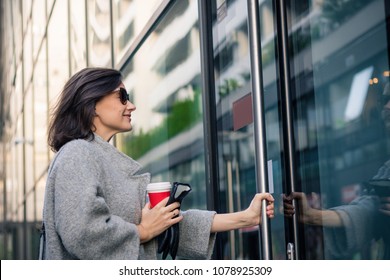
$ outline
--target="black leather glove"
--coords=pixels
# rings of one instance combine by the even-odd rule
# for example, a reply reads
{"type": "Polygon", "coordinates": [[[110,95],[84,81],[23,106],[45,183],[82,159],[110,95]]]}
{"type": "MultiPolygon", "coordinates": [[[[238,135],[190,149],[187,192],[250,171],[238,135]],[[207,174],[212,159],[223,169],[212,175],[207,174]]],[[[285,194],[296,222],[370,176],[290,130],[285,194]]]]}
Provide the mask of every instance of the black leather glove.
{"type": "MultiPolygon", "coordinates": [[[[162,233],[158,237],[158,253],[162,253],[162,259],[166,259],[169,252],[173,260],[175,259],[177,253],[179,241],[179,223],[176,223],[162,233]]],[[[184,197],[192,190],[191,185],[177,182],[173,182],[173,186],[167,205],[169,205],[174,202],[178,202],[181,204],[184,197]]],[[[180,210],[180,205],[178,209],[180,210]]]]}

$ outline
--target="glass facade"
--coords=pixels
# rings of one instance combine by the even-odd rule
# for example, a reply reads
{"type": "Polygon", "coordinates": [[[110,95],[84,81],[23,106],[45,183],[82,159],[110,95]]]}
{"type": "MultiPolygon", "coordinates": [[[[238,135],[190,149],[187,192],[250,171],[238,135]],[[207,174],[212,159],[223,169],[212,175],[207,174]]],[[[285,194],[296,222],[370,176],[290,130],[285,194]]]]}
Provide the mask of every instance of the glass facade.
{"type": "Polygon", "coordinates": [[[214,259],[263,259],[262,250],[266,247],[259,235],[269,235],[272,259],[376,259],[390,259],[389,216],[380,211],[382,191],[386,193],[389,177],[387,169],[390,152],[389,137],[390,83],[390,6],[386,0],[301,0],[284,1],[262,0],[254,1],[259,16],[256,26],[250,19],[250,1],[236,0],[152,0],[88,0],[0,1],[1,58],[0,95],[0,259],[36,259],[47,171],[52,155],[46,140],[50,111],[63,85],[72,74],[87,66],[113,67],[122,71],[126,87],[136,108],[133,118],[133,131],[116,136],[112,144],[142,164],[144,171],[152,173],[152,181],[177,181],[191,184],[193,191],[182,208],[197,208],[230,212],[244,210],[259,189],[257,161],[265,161],[267,170],[267,188],[276,198],[276,217],[270,221],[268,232],[261,232],[260,226],[218,234],[214,259]],[[262,76],[261,96],[265,130],[264,144],[265,152],[260,159],[257,153],[256,128],[259,120],[254,113],[253,97],[258,94],[252,85],[256,75],[262,76]],[[253,34],[249,30],[255,30],[261,42],[260,75],[253,70],[253,34]],[[296,216],[285,215],[283,195],[294,197],[296,216]],[[310,220],[314,212],[319,218],[310,220]]]}
{"type": "Polygon", "coordinates": [[[291,71],[292,89],[295,106],[295,124],[297,132],[296,149],[300,191],[306,194],[311,204],[319,208],[343,211],[348,214],[350,223],[344,225],[347,238],[356,240],[344,241],[344,232],[324,223],[322,229],[305,224],[302,229],[305,237],[305,243],[317,243],[313,247],[300,248],[302,257],[306,258],[349,259],[361,258],[366,259],[389,258],[389,251],[382,246],[388,242],[389,218],[372,208],[368,202],[370,198],[369,182],[375,176],[381,176],[380,168],[388,161],[390,154],[387,121],[383,114],[386,104],[383,100],[389,83],[389,26],[385,26],[389,16],[385,1],[346,1],[338,4],[337,8],[332,6],[330,1],[326,1],[321,5],[307,1],[291,1],[290,24],[291,71]],[[355,219],[353,215],[359,215],[361,219],[355,219]],[[301,18],[307,18],[304,24],[301,18]]]}
{"type": "Polygon", "coordinates": [[[2,83],[6,93],[2,97],[2,148],[1,189],[2,205],[0,250],[2,259],[36,259],[40,223],[41,219],[47,169],[53,154],[49,149],[46,141],[50,110],[67,79],[75,72],[87,66],[118,67],[123,71],[125,83],[137,107],[136,125],[133,133],[118,136],[114,141],[119,148],[142,164],[145,170],[153,174],[153,180],[183,181],[195,186],[193,194],[188,200],[186,206],[206,209],[205,193],[206,185],[203,142],[202,107],[202,89],[200,81],[200,53],[197,8],[197,1],[180,1],[170,5],[169,9],[132,60],[122,65],[117,64],[128,60],[130,50],[134,47],[147,26],[166,5],[163,1],[149,1],[146,6],[143,1],[130,0],[124,1],[104,1],[92,0],[82,1],[64,0],[50,1],[40,0],[36,1],[8,1],[3,4],[2,11],[4,26],[12,27],[2,31],[6,40],[2,41],[5,49],[3,57],[10,62],[7,71],[3,72],[2,83]],[[188,73],[184,78],[181,73],[188,73]]]}
{"type": "MultiPolygon", "coordinates": [[[[248,205],[256,192],[255,159],[254,128],[251,109],[251,72],[249,46],[248,21],[248,14],[243,12],[248,10],[246,1],[215,1],[215,17],[213,25],[215,88],[215,95],[218,126],[218,149],[221,202],[221,211],[230,212],[244,210],[248,205]],[[244,114],[248,115],[247,121],[240,121],[244,114]],[[249,111],[241,111],[240,106],[249,111]]],[[[266,112],[266,123],[268,155],[267,162],[270,172],[270,192],[282,193],[283,187],[281,178],[282,169],[281,142],[279,130],[280,115],[277,103],[278,96],[276,76],[274,26],[272,18],[273,14],[272,1],[264,1],[259,10],[262,41],[263,47],[263,62],[266,69],[263,74],[264,82],[267,87],[264,93],[266,112]]],[[[250,249],[255,245],[260,246],[258,239],[258,227],[253,227],[240,230],[226,234],[224,258],[233,259],[239,258],[260,259],[259,250],[250,249]]],[[[272,223],[273,232],[275,232],[273,247],[276,255],[284,245],[284,227],[283,216],[276,216],[272,223]]],[[[276,200],[276,208],[280,207],[279,200],[276,200]]]]}
{"type": "Polygon", "coordinates": [[[145,170],[152,174],[152,181],[182,181],[192,185],[194,190],[186,200],[186,206],[206,209],[205,193],[206,187],[204,160],[204,146],[202,116],[202,89],[200,75],[200,56],[199,33],[196,1],[176,1],[172,6],[162,20],[157,23],[156,27],[130,62],[125,65],[123,69],[125,76],[124,82],[137,108],[134,118],[134,127],[131,133],[118,135],[118,146],[126,153],[141,163],[145,170]]]}

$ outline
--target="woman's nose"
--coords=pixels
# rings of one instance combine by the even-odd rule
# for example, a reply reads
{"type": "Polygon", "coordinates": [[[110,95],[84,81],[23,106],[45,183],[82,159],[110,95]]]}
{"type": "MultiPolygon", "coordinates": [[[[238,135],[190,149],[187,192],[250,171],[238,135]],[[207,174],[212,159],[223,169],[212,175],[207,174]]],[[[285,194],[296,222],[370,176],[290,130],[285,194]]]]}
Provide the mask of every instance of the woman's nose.
{"type": "Polygon", "coordinates": [[[136,110],[136,107],[132,102],[128,101],[127,103],[127,107],[128,109],[133,111],[136,110]]]}

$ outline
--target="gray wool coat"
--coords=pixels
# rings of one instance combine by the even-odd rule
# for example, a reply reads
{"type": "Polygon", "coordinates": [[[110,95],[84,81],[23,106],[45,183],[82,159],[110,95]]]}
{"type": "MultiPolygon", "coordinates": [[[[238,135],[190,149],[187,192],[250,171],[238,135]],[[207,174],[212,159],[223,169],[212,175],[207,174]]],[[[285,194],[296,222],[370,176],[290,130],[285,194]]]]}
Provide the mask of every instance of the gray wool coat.
{"type": "MultiPolygon", "coordinates": [[[[74,140],[64,145],[58,152],[50,165],[46,188],[43,212],[43,220],[45,227],[44,259],[157,259],[157,243],[155,239],[141,245],[136,225],[141,222],[141,211],[146,202],[146,186],[150,181],[150,174],[137,174],[141,167],[139,163],[122,153],[96,134],[93,140],[74,140]]],[[[216,235],[209,232],[215,212],[202,210],[182,211],[183,219],[180,223],[180,238],[178,256],[187,259],[206,259],[211,257],[216,235]]]]}

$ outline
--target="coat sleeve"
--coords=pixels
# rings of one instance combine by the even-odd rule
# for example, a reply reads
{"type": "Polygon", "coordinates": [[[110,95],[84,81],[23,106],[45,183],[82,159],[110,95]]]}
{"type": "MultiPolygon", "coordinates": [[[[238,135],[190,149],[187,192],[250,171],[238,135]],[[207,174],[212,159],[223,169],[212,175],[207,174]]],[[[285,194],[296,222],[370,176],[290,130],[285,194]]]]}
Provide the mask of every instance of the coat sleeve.
{"type": "Polygon", "coordinates": [[[342,220],[343,226],[339,228],[324,228],[324,234],[327,252],[333,258],[348,258],[352,254],[362,249],[374,236],[373,232],[375,220],[374,217],[377,215],[376,210],[378,207],[378,202],[377,197],[365,195],[356,199],[349,204],[331,208],[331,210],[336,211],[342,220]]]}
{"type": "Polygon", "coordinates": [[[215,211],[195,210],[182,211],[183,219],[179,224],[180,231],[180,235],[178,251],[178,256],[185,259],[210,259],[213,252],[214,245],[215,243],[216,233],[210,233],[211,227],[214,217],[215,211]]]}
{"type": "Polygon", "coordinates": [[[71,156],[64,156],[61,161],[58,161],[54,172],[55,179],[54,204],[55,228],[66,250],[75,257],[81,259],[137,259],[139,255],[140,243],[138,232],[136,225],[125,221],[120,217],[112,214],[104,198],[103,183],[102,177],[104,173],[96,162],[96,159],[90,152],[79,149],[76,156],[73,152],[71,156]]]}

